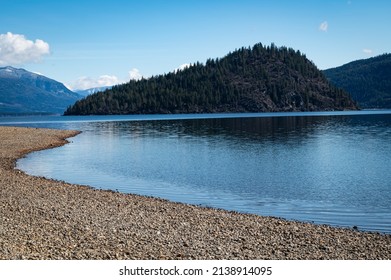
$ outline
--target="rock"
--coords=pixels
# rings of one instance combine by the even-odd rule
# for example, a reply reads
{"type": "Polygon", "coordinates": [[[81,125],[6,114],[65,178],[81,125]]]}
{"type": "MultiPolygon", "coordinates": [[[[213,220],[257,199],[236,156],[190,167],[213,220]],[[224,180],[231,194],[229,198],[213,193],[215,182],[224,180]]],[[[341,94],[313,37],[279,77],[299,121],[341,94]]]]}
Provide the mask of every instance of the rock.
{"type": "Polygon", "coordinates": [[[354,259],[391,259],[391,235],[361,232],[353,229],[343,229],[246,214],[171,202],[164,200],[95,189],[48,179],[29,176],[14,169],[16,159],[30,151],[65,144],[64,138],[77,134],[75,131],[0,127],[0,259],[354,259]]]}

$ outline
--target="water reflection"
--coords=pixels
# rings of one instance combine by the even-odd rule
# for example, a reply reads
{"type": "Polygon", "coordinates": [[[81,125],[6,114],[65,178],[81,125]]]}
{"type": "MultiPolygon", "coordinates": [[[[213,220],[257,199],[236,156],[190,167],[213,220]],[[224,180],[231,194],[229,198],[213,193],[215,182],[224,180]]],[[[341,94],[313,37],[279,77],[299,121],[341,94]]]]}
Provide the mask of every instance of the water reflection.
{"type": "Polygon", "coordinates": [[[60,128],[83,129],[82,134],[73,139],[73,143],[59,149],[44,151],[20,161],[19,166],[27,172],[77,183],[88,184],[100,188],[111,188],[126,192],[157,196],[173,200],[234,210],[344,226],[358,226],[363,229],[391,232],[391,175],[388,158],[391,153],[391,115],[371,115],[343,116],[292,116],[248,118],[110,121],[55,124],[60,128]]]}

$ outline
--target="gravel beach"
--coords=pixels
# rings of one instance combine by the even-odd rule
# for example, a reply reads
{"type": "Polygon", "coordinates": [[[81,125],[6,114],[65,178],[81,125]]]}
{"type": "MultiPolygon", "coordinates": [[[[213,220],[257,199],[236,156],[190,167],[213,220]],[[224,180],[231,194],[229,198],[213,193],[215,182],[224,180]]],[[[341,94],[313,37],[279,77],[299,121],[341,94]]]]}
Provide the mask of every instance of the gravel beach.
{"type": "Polygon", "coordinates": [[[100,190],[39,177],[30,176],[14,169],[16,160],[31,151],[55,147],[66,144],[65,138],[75,136],[79,132],[43,129],[0,127],[0,259],[195,259],[372,259],[391,259],[391,235],[361,232],[348,229],[335,228],[254,215],[250,215],[171,202],[159,199],[100,190]]]}

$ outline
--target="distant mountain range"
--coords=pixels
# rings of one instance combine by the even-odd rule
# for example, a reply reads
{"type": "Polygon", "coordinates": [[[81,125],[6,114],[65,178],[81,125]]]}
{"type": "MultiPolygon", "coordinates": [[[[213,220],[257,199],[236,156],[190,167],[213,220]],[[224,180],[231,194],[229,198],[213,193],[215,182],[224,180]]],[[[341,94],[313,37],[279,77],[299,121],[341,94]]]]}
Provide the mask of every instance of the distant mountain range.
{"type": "Polygon", "coordinates": [[[14,114],[59,113],[84,115],[91,114],[132,114],[173,113],[236,112],[295,111],[335,110],[357,109],[356,100],[362,108],[391,108],[391,54],[386,54],[371,58],[352,62],[336,68],[319,71],[314,64],[298,51],[286,47],[266,46],[257,44],[251,48],[242,48],[231,53],[220,59],[208,59],[205,64],[195,63],[182,70],[116,86],[95,88],[76,92],[72,92],[61,83],[35,73],[11,67],[0,67],[0,114],[14,114]]]}
{"type": "Polygon", "coordinates": [[[391,54],[384,54],[379,56],[367,59],[354,61],[339,67],[325,70],[324,73],[329,80],[337,86],[341,87],[351,94],[352,98],[356,100],[362,108],[391,108],[391,54]]]}
{"type": "Polygon", "coordinates": [[[19,69],[8,66],[6,67],[0,67],[0,114],[16,114],[25,113],[29,114],[42,113],[63,113],[66,108],[82,98],[82,96],[76,93],[71,91],[61,83],[38,74],[27,71],[23,69],[19,69]]]}
{"type": "Polygon", "coordinates": [[[191,113],[238,112],[295,111],[344,110],[358,109],[356,104],[345,91],[334,86],[329,82],[321,71],[299,51],[284,47],[277,47],[273,44],[269,46],[264,46],[260,43],[248,48],[242,48],[231,53],[220,59],[208,59],[205,65],[198,62],[182,70],[120,85],[114,86],[104,92],[98,92],[78,101],[65,112],[65,115],[116,114],[191,113]]]}
{"type": "Polygon", "coordinates": [[[107,89],[109,89],[113,87],[111,86],[102,86],[104,87],[99,87],[93,88],[82,90],[76,90],[75,92],[79,94],[80,95],[85,96],[83,97],[96,93],[96,92],[105,91],[107,89]]]}

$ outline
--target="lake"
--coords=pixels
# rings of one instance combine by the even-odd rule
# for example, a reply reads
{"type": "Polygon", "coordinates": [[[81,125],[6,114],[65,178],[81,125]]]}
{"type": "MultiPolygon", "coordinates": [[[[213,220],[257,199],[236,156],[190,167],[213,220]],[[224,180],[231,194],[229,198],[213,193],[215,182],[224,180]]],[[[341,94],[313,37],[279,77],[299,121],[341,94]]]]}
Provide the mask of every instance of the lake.
{"type": "Polygon", "coordinates": [[[80,130],[84,132],[71,139],[71,143],[62,147],[33,153],[18,161],[17,167],[29,174],[58,179],[73,183],[90,185],[97,188],[164,198],[174,201],[243,212],[344,227],[356,226],[361,230],[391,233],[391,111],[361,111],[355,112],[233,114],[116,116],[65,117],[26,117],[0,118],[0,125],[12,125],[80,130]]]}

